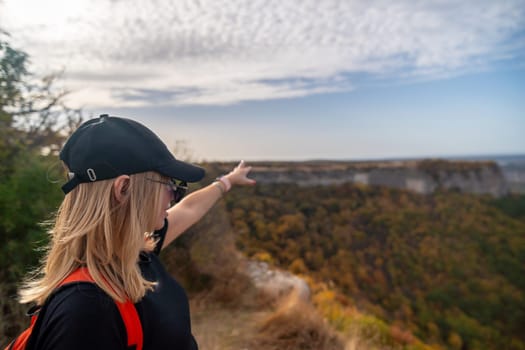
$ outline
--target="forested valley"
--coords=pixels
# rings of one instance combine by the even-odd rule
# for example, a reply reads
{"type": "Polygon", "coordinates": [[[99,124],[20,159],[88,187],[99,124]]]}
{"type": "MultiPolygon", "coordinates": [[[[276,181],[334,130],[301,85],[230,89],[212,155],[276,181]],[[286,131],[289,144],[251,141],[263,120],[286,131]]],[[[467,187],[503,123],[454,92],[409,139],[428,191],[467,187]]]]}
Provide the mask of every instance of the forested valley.
{"type": "Polygon", "coordinates": [[[338,292],[341,305],[349,305],[368,312],[384,322],[397,325],[427,343],[460,349],[523,349],[525,345],[523,326],[525,322],[525,197],[516,195],[499,199],[455,192],[438,192],[432,195],[421,195],[397,189],[351,185],[305,187],[267,184],[230,193],[226,200],[238,248],[250,257],[261,259],[298,274],[310,276],[331,286],[338,292]]]}

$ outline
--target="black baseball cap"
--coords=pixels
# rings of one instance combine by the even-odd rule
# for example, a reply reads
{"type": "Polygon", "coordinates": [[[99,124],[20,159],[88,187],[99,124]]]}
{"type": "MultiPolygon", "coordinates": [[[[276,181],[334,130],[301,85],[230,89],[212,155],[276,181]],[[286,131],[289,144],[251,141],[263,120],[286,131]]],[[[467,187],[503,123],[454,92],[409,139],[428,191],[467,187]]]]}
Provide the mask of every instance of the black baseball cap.
{"type": "Polygon", "coordinates": [[[140,123],[129,119],[104,114],[99,117],[86,121],[69,137],[60,153],[60,158],[69,169],[69,181],[61,187],[63,192],[67,194],[80,183],[93,182],[117,177],[121,175],[127,175],[149,171],[154,171],[170,178],[188,182],[196,182],[202,179],[205,173],[204,169],[188,163],[177,160],[156,134],[140,123]]]}

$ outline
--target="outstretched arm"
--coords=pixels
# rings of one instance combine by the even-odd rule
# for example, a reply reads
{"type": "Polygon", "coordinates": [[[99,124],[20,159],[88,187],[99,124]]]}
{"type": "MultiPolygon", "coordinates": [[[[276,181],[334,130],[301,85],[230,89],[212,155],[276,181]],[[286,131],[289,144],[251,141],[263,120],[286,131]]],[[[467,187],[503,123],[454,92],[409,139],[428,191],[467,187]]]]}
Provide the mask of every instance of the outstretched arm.
{"type": "Polygon", "coordinates": [[[163,248],[167,246],[176,238],[203,217],[222,196],[230,188],[227,188],[228,182],[233,186],[238,185],[254,185],[256,181],[247,177],[251,169],[251,166],[246,166],[242,160],[231,172],[224,176],[225,181],[216,181],[209,185],[190,194],[177,204],[168,210],[168,229],[163,246],[163,248]]]}

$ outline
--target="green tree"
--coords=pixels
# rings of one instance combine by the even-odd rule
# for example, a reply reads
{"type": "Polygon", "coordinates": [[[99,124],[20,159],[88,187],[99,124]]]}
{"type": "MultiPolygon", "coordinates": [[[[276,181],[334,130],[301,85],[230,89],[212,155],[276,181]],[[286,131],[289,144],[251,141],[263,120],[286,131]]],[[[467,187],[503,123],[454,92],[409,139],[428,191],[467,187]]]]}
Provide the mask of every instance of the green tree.
{"type": "Polygon", "coordinates": [[[56,154],[65,138],[83,119],[81,111],[68,108],[63,104],[63,98],[66,93],[55,88],[57,73],[38,79],[28,70],[28,55],[23,51],[13,48],[9,41],[9,35],[0,29],[0,221],[0,349],[5,346],[4,342],[18,334],[21,328],[27,326],[27,321],[16,300],[16,287],[19,280],[39,259],[41,252],[38,248],[47,242],[46,228],[40,223],[50,219],[63,195],[57,182],[60,178],[61,167],[56,154]]]}

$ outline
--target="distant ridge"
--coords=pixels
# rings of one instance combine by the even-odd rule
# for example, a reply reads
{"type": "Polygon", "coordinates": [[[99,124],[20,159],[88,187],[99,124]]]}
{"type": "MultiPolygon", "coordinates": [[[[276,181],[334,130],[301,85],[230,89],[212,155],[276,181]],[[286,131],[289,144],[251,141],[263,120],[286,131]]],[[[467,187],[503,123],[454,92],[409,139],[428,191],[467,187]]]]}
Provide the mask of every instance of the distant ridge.
{"type": "Polygon", "coordinates": [[[341,158],[321,158],[303,159],[299,160],[295,159],[283,159],[279,160],[265,159],[250,161],[250,163],[265,163],[269,162],[274,163],[318,163],[335,162],[337,163],[342,162],[346,163],[348,162],[352,163],[359,162],[378,162],[401,161],[416,161],[432,159],[441,159],[453,161],[494,161],[498,163],[503,162],[525,162],[525,154],[503,154],[490,154],[468,155],[444,155],[404,157],[389,157],[351,158],[347,159],[341,158]]]}
{"type": "MultiPolygon", "coordinates": [[[[525,155],[502,155],[489,159],[490,156],[475,156],[453,159],[395,159],[362,161],[326,160],[292,161],[265,161],[249,162],[253,167],[253,177],[260,183],[292,183],[301,186],[334,185],[345,183],[352,183],[376,186],[384,186],[409,190],[423,194],[429,194],[441,189],[478,194],[488,194],[498,197],[504,196],[510,193],[525,193],[525,155]]],[[[224,165],[229,163],[218,163],[224,165]]]]}

